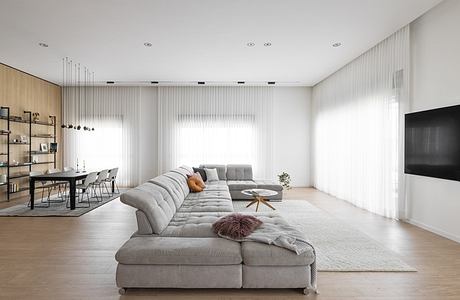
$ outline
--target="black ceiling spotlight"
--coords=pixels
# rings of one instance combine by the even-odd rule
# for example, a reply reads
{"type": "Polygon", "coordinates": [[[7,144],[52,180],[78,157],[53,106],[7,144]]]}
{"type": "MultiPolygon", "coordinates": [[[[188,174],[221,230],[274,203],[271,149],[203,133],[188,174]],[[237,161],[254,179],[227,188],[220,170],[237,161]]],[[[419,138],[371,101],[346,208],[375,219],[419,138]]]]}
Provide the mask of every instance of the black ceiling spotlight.
{"type": "Polygon", "coordinates": [[[239,81],[236,83],[241,84],[245,84],[245,81],[239,81]]]}
{"type": "Polygon", "coordinates": [[[203,81],[199,81],[198,84],[200,85],[204,85],[206,83],[203,81]]]}
{"type": "Polygon", "coordinates": [[[95,131],[95,129],[93,128],[90,130],[95,131]]]}
{"type": "Polygon", "coordinates": [[[81,126],[79,125],[75,128],[78,130],[82,129],[81,128],[81,126]]]}
{"type": "Polygon", "coordinates": [[[266,82],[268,83],[266,84],[273,85],[277,82],[273,81],[269,81],[270,82],[266,82]]]}
{"type": "Polygon", "coordinates": [[[160,82],[156,81],[152,81],[149,83],[154,84],[158,84],[160,82]]]}
{"type": "Polygon", "coordinates": [[[63,124],[62,123],[61,128],[67,128],[67,125],[63,124]]]}
{"type": "Polygon", "coordinates": [[[70,123],[67,128],[72,129],[73,127],[72,123],[71,125],[70,123]]]}

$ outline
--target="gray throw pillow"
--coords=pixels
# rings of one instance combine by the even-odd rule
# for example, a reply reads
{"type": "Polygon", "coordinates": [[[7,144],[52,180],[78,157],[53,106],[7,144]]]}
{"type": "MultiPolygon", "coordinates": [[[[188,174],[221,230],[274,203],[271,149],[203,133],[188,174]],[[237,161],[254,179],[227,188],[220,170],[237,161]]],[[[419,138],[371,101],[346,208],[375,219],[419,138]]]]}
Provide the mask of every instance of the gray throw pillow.
{"type": "Polygon", "coordinates": [[[212,181],[218,181],[219,179],[217,171],[217,169],[209,169],[205,168],[206,175],[207,179],[207,181],[211,182],[212,181]]]}

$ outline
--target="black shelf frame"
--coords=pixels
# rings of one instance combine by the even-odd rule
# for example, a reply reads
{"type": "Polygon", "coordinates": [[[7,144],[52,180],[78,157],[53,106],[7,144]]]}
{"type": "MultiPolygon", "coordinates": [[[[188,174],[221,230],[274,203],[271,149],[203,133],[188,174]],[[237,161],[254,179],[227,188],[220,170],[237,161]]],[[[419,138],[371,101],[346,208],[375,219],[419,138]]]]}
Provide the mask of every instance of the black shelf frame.
{"type": "Polygon", "coordinates": [[[53,139],[54,144],[57,142],[56,137],[57,132],[56,123],[56,116],[49,116],[51,123],[42,121],[32,121],[32,111],[24,111],[24,114],[28,115],[28,119],[22,119],[14,117],[10,113],[10,107],[1,106],[1,109],[7,110],[7,117],[0,117],[0,120],[6,120],[7,126],[7,133],[0,134],[7,137],[7,152],[0,155],[7,156],[7,165],[1,165],[0,168],[7,168],[7,180],[5,183],[1,183],[0,186],[7,185],[7,201],[11,200],[9,195],[29,190],[29,187],[20,187],[17,191],[13,192],[11,191],[10,184],[12,180],[29,177],[29,174],[21,174],[11,175],[10,169],[13,168],[24,167],[28,167],[28,173],[31,173],[33,165],[52,164],[56,169],[56,152],[32,151],[32,138],[36,138],[53,139]],[[11,145],[28,145],[28,161],[32,162],[32,155],[43,154],[53,154],[53,161],[49,161],[34,163],[20,163],[16,165],[10,165],[10,155],[11,145]],[[11,122],[28,124],[28,137],[29,139],[28,143],[13,143],[10,139],[11,135],[10,124],[11,122]],[[53,127],[53,135],[42,135],[38,134],[34,135],[32,133],[32,125],[48,126],[53,127]]]}

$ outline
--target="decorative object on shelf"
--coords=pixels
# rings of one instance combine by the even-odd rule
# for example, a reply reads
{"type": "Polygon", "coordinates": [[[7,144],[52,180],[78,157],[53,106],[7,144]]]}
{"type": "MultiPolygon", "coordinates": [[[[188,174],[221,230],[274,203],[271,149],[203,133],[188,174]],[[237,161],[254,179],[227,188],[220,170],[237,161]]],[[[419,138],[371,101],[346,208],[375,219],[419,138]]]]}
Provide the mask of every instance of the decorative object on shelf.
{"type": "Polygon", "coordinates": [[[58,143],[52,142],[51,144],[50,142],[49,152],[52,153],[57,153],[58,149],[58,143]]]}
{"type": "Polygon", "coordinates": [[[19,162],[15,160],[14,159],[12,165],[18,166],[19,164],[19,162]]]}
{"type": "Polygon", "coordinates": [[[284,187],[283,188],[289,189],[287,190],[291,189],[290,183],[291,181],[291,179],[289,174],[285,172],[282,172],[282,173],[278,175],[279,180],[280,184],[284,187]]]}
{"type": "Polygon", "coordinates": [[[21,135],[20,138],[20,142],[23,143],[28,143],[28,140],[26,136],[25,135],[21,135]]]}
{"type": "Polygon", "coordinates": [[[0,162],[0,167],[2,167],[7,166],[7,162],[3,161],[0,162]]]}
{"type": "Polygon", "coordinates": [[[55,117],[53,116],[49,116],[50,122],[49,124],[51,125],[55,125],[55,117]]]}
{"type": "Polygon", "coordinates": [[[32,163],[38,163],[39,162],[39,158],[38,155],[32,155],[31,158],[32,163]]]}
{"type": "Polygon", "coordinates": [[[48,152],[48,145],[45,143],[40,143],[40,151],[47,152],[48,152]]]}
{"type": "Polygon", "coordinates": [[[8,109],[6,108],[1,108],[0,111],[0,117],[6,118],[7,116],[8,118],[8,109]]]}
{"type": "MultiPolygon", "coordinates": [[[[94,89],[95,85],[95,79],[94,72],[92,72],[86,67],[81,67],[80,63],[75,63],[67,57],[62,59],[62,99],[73,99],[75,103],[85,103],[92,102],[94,107],[95,103],[94,99],[95,93],[94,89]]],[[[61,128],[66,129],[70,129],[88,131],[94,131],[94,128],[86,125],[81,125],[83,119],[85,118],[79,114],[68,115],[64,113],[61,128]]]]}
{"type": "Polygon", "coordinates": [[[32,112],[32,119],[33,117],[32,121],[35,122],[39,122],[40,120],[40,114],[38,112],[34,112],[33,114],[32,112]]]}
{"type": "Polygon", "coordinates": [[[1,174],[0,177],[0,184],[3,184],[7,182],[7,175],[5,174],[1,174]]]}
{"type": "Polygon", "coordinates": [[[11,131],[9,130],[2,130],[4,129],[0,130],[0,134],[6,135],[11,133],[11,131]]]}

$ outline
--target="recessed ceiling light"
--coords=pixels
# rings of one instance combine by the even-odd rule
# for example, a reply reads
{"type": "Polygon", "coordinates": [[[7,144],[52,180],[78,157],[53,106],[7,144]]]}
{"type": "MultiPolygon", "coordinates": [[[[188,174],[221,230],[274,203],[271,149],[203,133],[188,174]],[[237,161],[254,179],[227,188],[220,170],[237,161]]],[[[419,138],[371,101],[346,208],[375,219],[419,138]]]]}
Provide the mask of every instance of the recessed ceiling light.
{"type": "Polygon", "coordinates": [[[264,43],[264,46],[268,47],[272,45],[271,42],[268,42],[264,43]]]}
{"type": "Polygon", "coordinates": [[[145,42],[144,45],[146,47],[152,47],[152,43],[148,42],[145,42]]]}
{"type": "Polygon", "coordinates": [[[339,42],[335,42],[337,43],[331,44],[333,45],[331,46],[336,48],[341,46],[342,44],[339,42]]]}
{"type": "Polygon", "coordinates": [[[255,45],[255,43],[253,42],[248,42],[247,45],[249,47],[254,47],[255,45]]]}
{"type": "Polygon", "coordinates": [[[236,83],[241,84],[245,84],[245,81],[239,81],[236,83]]]}
{"type": "Polygon", "coordinates": [[[107,81],[106,84],[114,84],[116,82],[112,81],[107,81]]]}
{"type": "Polygon", "coordinates": [[[151,84],[158,84],[160,82],[156,81],[151,81],[151,84]]]}
{"type": "Polygon", "coordinates": [[[200,85],[204,85],[206,83],[203,81],[199,81],[198,84],[200,85]]]}
{"type": "Polygon", "coordinates": [[[275,83],[275,81],[270,81],[268,82],[267,83],[267,84],[272,85],[276,84],[275,83]]]}
{"type": "Polygon", "coordinates": [[[46,48],[49,47],[48,44],[41,42],[40,41],[39,46],[46,48]]]}

